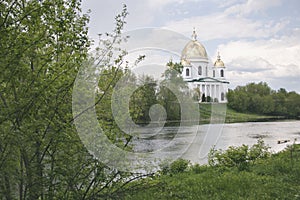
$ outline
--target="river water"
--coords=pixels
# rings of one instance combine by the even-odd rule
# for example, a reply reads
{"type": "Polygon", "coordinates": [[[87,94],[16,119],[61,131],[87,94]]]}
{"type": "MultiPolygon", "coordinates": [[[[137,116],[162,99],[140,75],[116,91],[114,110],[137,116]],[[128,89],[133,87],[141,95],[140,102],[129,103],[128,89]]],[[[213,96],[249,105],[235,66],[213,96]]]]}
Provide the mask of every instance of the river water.
{"type": "Polygon", "coordinates": [[[300,143],[300,121],[277,121],[275,122],[255,122],[243,123],[221,124],[209,124],[190,127],[164,127],[156,134],[151,134],[154,130],[143,131],[138,142],[134,142],[134,147],[136,152],[154,152],[159,150],[162,158],[173,157],[181,157],[189,160],[193,163],[203,164],[207,163],[207,155],[209,151],[214,145],[216,149],[226,149],[230,146],[241,146],[242,144],[251,145],[255,144],[259,138],[262,138],[267,145],[271,147],[271,152],[277,152],[284,149],[288,145],[293,144],[296,139],[296,143],[300,143]],[[282,140],[288,140],[289,142],[282,144],[277,143],[282,140]]]}

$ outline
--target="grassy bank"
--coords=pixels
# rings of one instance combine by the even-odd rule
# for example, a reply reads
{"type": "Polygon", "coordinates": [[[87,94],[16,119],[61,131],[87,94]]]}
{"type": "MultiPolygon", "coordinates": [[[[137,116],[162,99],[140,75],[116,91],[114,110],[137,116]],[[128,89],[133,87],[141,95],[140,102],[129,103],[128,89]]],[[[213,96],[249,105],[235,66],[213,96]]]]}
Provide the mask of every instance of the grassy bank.
{"type": "Polygon", "coordinates": [[[189,167],[186,171],[179,173],[173,173],[165,175],[161,175],[135,182],[128,186],[126,191],[117,193],[118,198],[131,199],[194,199],[215,199],[266,199],[300,199],[300,147],[295,145],[294,147],[273,155],[267,158],[257,160],[255,163],[251,164],[248,168],[241,170],[236,167],[212,166],[195,166],[189,167]]]}
{"type": "MultiPolygon", "coordinates": [[[[252,122],[269,121],[273,121],[286,119],[285,117],[281,116],[275,116],[261,115],[250,113],[241,113],[234,111],[234,110],[227,107],[226,111],[226,115],[225,122],[228,123],[247,122],[252,122]]],[[[200,122],[201,124],[210,123],[211,118],[211,114],[212,104],[201,104],[199,105],[200,115],[200,122]]],[[[219,105],[214,105],[217,106],[219,105]]]]}
{"type": "Polygon", "coordinates": [[[227,107],[226,116],[225,122],[228,123],[245,122],[254,122],[267,121],[271,121],[282,120],[287,119],[283,116],[275,116],[261,115],[249,113],[240,113],[233,110],[227,107]]]}

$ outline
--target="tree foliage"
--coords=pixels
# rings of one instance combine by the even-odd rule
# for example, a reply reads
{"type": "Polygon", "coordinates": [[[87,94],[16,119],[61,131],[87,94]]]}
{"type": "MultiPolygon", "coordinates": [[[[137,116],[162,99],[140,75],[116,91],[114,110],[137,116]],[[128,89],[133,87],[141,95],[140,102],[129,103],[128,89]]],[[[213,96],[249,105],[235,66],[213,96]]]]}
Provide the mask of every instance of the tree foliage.
{"type": "Polygon", "coordinates": [[[55,194],[62,197],[70,191],[76,193],[78,184],[77,179],[82,176],[83,165],[79,162],[89,159],[86,154],[78,153],[84,151],[75,134],[72,125],[71,103],[72,85],[82,61],[87,57],[87,53],[90,42],[87,37],[87,28],[88,16],[80,14],[80,2],[75,0],[65,1],[61,0],[51,1],[35,1],[2,1],[0,7],[0,57],[1,63],[0,88],[1,106],[0,131],[1,142],[0,147],[0,158],[1,162],[0,169],[0,196],[10,199],[14,198],[25,199],[53,198],[55,194]]]}
{"type": "Polygon", "coordinates": [[[139,81],[137,83],[138,89],[132,94],[130,104],[130,113],[132,118],[135,123],[149,123],[151,120],[149,115],[150,107],[158,103],[157,96],[157,82],[152,78],[148,76],[144,76],[140,77],[139,76],[139,81]]]}
{"type": "Polygon", "coordinates": [[[167,63],[167,67],[168,67],[163,74],[164,79],[165,80],[161,82],[159,86],[159,90],[157,96],[158,102],[165,108],[167,115],[167,120],[180,120],[181,115],[180,96],[184,94],[185,90],[187,89],[187,85],[183,80],[181,74],[183,67],[180,63],[175,63],[171,61],[167,63]]]}
{"type": "MultiPolygon", "coordinates": [[[[88,53],[90,44],[87,25],[89,17],[81,12],[79,0],[28,0],[18,1],[6,0],[0,2],[0,108],[1,112],[0,119],[0,199],[97,199],[106,197],[117,191],[124,183],[131,180],[127,174],[107,167],[90,155],[82,144],[73,125],[72,104],[72,89],[79,69],[88,58],[88,53]]],[[[106,40],[102,39],[96,54],[93,59],[106,65],[100,67],[108,66],[113,73],[117,75],[117,71],[113,71],[111,66],[120,66],[124,53],[117,50],[117,55],[113,56],[116,44],[121,42],[121,34],[127,13],[126,5],[124,7],[122,13],[116,16],[116,27],[113,32],[105,34],[106,40]]],[[[103,85],[102,95],[114,85],[110,82],[105,82],[109,85],[103,85]]],[[[95,101],[97,105],[105,99],[100,94],[95,101]]],[[[107,122],[103,114],[103,121],[107,122]]]]}
{"type": "Polygon", "coordinates": [[[233,109],[240,112],[247,112],[260,114],[279,115],[295,118],[299,118],[300,114],[300,95],[295,92],[288,92],[282,88],[277,91],[272,90],[266,83],[261,82],[257,84],[253,83],[248,84],[245,86],[238,86],[233,90],[229,90],[227,96],[228,102],[228,106],[233,109]]]}

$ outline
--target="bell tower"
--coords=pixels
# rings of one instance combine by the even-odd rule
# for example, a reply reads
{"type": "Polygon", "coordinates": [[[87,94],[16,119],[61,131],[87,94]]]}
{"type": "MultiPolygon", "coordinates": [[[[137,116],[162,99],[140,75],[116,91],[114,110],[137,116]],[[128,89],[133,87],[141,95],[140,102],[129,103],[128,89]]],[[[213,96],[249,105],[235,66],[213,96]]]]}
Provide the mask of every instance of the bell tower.
{"type": "Polygon", "coordinates": [[[218,52],[217,60],[215,62],[213,68],[213,77],[221,80],[226,80],[226,69],[224,63],[221,59],[220,57],[220,53],[218,52]]]}

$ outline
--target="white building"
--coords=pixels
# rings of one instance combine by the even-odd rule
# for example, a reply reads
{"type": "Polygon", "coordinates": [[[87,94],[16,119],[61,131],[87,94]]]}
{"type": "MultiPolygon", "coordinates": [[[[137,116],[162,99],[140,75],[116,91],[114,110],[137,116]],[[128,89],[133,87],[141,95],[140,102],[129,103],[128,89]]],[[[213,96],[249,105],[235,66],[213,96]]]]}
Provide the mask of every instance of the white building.
{"type": "Polygon", "coordinates": [[[205,47],[197,40],[197,35],[194,29],[192,37],[192,40],[187,43],[182,52],[181,57],[181,64],[183,65],[183,69],[182,74],[184,81],[188,82],[189,88],[200,93],[199,97],[199,101],[202,102],[206,97],[206,100],[210,99],[210,101],[222,103],[227,103],[226,95],[228,90],[228,85],[229,83],[226,79],[226,69],[224,64],[219,55],[218,55],[217,59],[212,65],[209,61],[205,47]]]}

